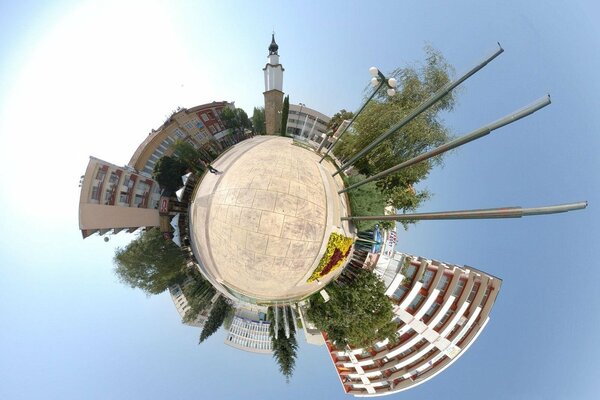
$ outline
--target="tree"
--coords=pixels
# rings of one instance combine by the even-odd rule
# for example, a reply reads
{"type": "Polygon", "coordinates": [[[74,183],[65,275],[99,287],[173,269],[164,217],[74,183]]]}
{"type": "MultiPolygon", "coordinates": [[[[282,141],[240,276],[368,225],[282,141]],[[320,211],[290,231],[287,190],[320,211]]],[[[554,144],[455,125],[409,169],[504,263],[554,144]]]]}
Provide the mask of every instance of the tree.
{"type": "Polygon", "coordinates": [[[282,136],[286,136],[287,125],[287,121],[289,112],[289,95],[286,95],[284,99],[282,110],[281,118],[281,126],[280,135],[282,136]]]}
{"type": "Polygon", "coordinates": [[[190,170],[196,174],[199,175],[204,171],[205,167],[202,162],[202,156],[201,152],[189,143],[181,140],[176,140],[172,147],[174,151],[173,155],[178,161],[184,165],[190,170]]]}
{"type": "Polygon", "coordinates": [[[252,119],[252,122],[253,128],[256,134],[258,134],[262,135],[266,134],[265,120],[264,107],[254,107],[252,119]]]}
{"type": "Polygon", "coordinates": [[[181,177],[184,175],[187,168],[185,164],[174,158],[169,156],[162,156],[156,163],[154,167],[152,177],[159,183],[160,187],[174,191],[180,188],[183,184],[181,177]]]}
{"type": "Polygon", "coordinates": [[[239,108],[232,109],[230,108],[224,108],[221,113],[221,118],[226,128],[231,129],[233,135],[237,136],[239,141],[244,134],[246,129],[250,129],[252,125],[249,118],[247,114],[243,109],[239,108]]]}
{"type": "Polygon", "coordinates": [[[183,292],[190,307],[186,312],[183,318],[183,322],[187,323],[196,320],[199,314],[205,311],[210,307],[212,299],[216,293],[216,289],[206,280],[199,275],[201,274],[195,274],[193,281],[187,284],[183,288],[183,292]]]}
{"type": "Polygon", "coordinates": [[[239,121],[239,124],[242,129],[250,129],[252,128],[252,124],[247,114],[243,109],[237,107],[236,111],[237,117],[239,121]]]}
{"type": "Polygon", "coordinates": [[[228,107],[225,107],[221,112],[220,116],[221,120],[226,128],[235,130],[237,128],[238,124],[236,120],[236,114],[235,110],[228,107]]]}
{"type": "Polygon", "coordinates": [[[350,120],[354,117],[354,113],[350,111],[346,111],[345,109],[342,109],[332,116],[330,120],[327,125],[327,129],[330,129],[335,130],[335,128],[339,127],[344,120],[350,120]]]}
{"type": "MultiPolygon", "coordinates": [[[[380,91],[356,120],[353,126],[354,133],[345,135],[342,144],[334,149],[334,154],[341,159],[346,159],[365,147],[450,81],[450,76],[454,73],[453,69],[439,52],[430,47],[425,47],[426,59],[424,64],[396,69],[388,76],[396,78],[399,83],[398,93],[391,98],[386,96],[385,91],[380,91]]],[[[452,111],[455,103],[455,92],[451,92],[410,123],[387,139],[356,162],[355,167],[362,175],[371,176],[436,147],[450,140],[449,130],[445,127],[441,118],[441,113],[452,111]]],[[[427,177],[432,167],[441,163],[443,159],[440,156],[404,169],[377,181],[377,187],[386,197],[388,204],[405,212],[414,210],[424,201],[431,196],[427,190],[418,191],[414,189],[415,184],[427,177]]]]}
{"type": "Polygon", "coordinates": [[[268,312],[268,318],[270,322],[269,330],[273,349],[273,356],[276,360],[279,366],[280,372],[285,376],[287,383],[292,375],[295,367],[295,363],[297,356],[297,341],[295,337],[296,332],[293,322],[293,315],[289,306],[286,306],[281,308],[279,313],[277,338],[275,338],[275,317],[273,307],[269,307],[268,312]],[[287,313],[287,320],[289,323],[289,338],[286,336],[284,322],[283,313],[287,313]]]}
{"type": "Polygon", "coordinates": [[[117,248],[114,258],[115,272],[121,282],[133,288],[140,288],[148,294],[160,294],[173,284],[182,282],[185,277],[184,269],[185,259],[182,251],[172,241],[164,239],[159,229],[150,229],[142,233],[124,248],[117,248]]]}
{"type": "Polygon", "coordinates": [[[231,307],[221,295],[215,302],[211,310],[208,318],[200,334],[199,343],[201,343],[213,334],[220,328],[224,321],[227,315],[230,311],[231,307]]]}
{"type": "Polygon", "coordinates": [[[308,316],[318,329],[326,332],[330,340],[334,341],[339,349],[347,345],[358,347],[368,346],[377,341],[387,338],[395,341],[397,325],[392,321],[393,315],[391,300],[385,295],[385,284],[369,271],[358,269],[354,278],[345,284],[336,283],[328,285],[326,289],[330,296],[330,300],[326,304],[318,292],[310,298],[310,307],[308,311],[308,316]]]}

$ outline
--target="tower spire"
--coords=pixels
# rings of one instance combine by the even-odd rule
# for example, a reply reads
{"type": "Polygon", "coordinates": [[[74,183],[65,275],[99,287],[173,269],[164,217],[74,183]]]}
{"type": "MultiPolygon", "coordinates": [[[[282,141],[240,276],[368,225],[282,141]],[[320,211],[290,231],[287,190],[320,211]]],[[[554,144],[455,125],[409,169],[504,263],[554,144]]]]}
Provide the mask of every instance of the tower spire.
{"type": "Polygon", "coordinates": [[[274,30],[272,34],[272,39],[271,44],[270,44],[268,49],[269,51],[269,55],[278,55],[278,46],[275,40],[274,34],[274,30]]]}

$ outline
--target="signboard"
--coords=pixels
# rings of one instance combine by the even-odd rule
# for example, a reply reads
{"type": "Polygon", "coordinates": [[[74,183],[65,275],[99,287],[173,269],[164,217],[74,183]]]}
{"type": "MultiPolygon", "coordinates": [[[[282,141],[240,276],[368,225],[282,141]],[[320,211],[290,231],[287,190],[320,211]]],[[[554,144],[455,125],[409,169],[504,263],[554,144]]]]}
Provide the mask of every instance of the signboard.
{"type": "Polygon", "coordinates": [[[160,199],[159,206],[159,213],[161,214],[165,214],[169,212],[169,198],[165,197],[161,197],[160,199]]]}

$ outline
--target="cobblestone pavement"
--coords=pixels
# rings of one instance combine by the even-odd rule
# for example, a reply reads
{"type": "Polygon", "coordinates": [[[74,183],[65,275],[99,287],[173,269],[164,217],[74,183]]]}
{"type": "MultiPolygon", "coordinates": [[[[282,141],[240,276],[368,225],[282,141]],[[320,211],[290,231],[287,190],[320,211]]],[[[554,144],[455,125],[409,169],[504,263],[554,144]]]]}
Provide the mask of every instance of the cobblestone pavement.
{"type": "Polygon", "coordinates": [[[206,269],[219,282],[243,294],[257,299],[274,300],[300,296],[318,290],[318,283],[309,284],[305,282],[324,253],[329,232],[344,230],[339,219],[340,211],[345,215],[345,205],[341,203],[337,191],[341,181],[336,181],[329,176],[333,166],[318,163],[320,157],[311,151],[295,145],[287,138],[261,136],[242,142],[219,158],[214,167],[223,172],[217,175],[206,174],[197,190],[192,207],[191,229],[195,246],[206,269]]]}

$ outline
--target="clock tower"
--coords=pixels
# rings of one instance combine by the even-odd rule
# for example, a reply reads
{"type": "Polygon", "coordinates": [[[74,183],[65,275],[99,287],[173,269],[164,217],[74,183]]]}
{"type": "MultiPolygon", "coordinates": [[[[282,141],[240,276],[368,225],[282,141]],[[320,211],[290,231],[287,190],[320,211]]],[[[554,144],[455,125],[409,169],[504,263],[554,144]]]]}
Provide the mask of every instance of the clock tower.
{"type": "Polygon", "coordinates": [[[283,97],[282,84],[284,67],[279,63],[278,46],[272,33],[272,41],[268,49],[269,50],[268,61],[263,69],[264,73],[265,89],[264,93],[265,105],[265,117],[266,133],[269,135],[278,134],[281,128],[281,113],[283,105],[283,97]]]}

